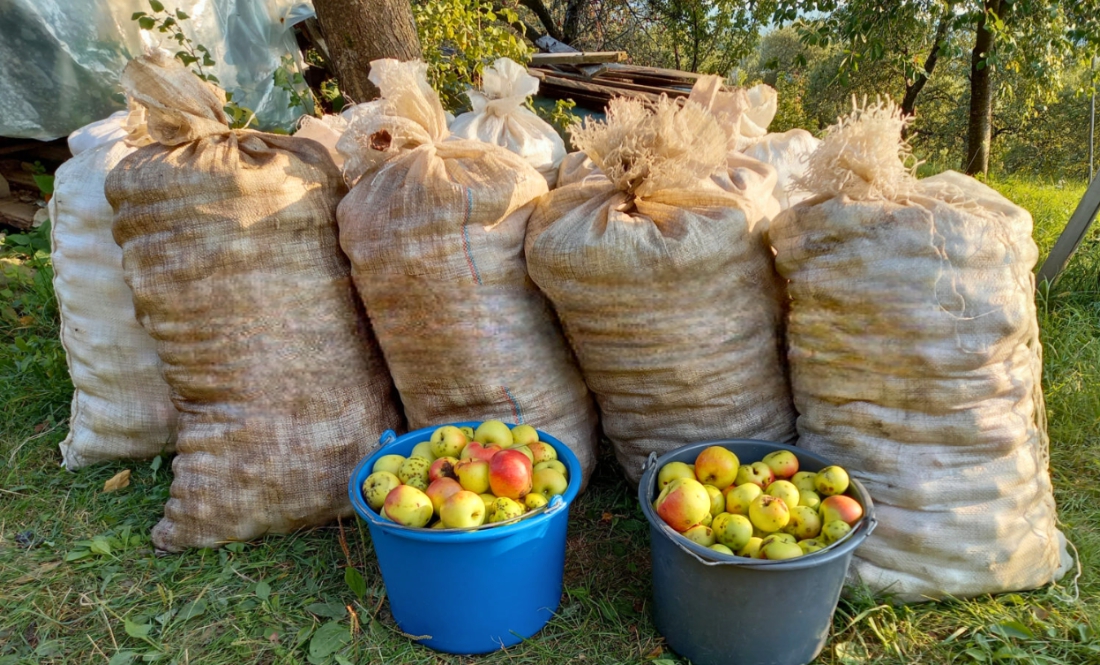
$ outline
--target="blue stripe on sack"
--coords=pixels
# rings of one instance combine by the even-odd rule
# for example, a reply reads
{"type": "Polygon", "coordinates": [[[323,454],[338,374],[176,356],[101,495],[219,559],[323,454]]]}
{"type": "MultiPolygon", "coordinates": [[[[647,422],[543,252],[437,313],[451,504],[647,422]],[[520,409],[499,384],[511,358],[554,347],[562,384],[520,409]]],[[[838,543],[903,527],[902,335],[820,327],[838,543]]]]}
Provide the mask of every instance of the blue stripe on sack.
{"type": "Polygon", "coordinates": [[[514,413],[518,424],[524,424],[524,418],[522,410],[519,404],[507,387],[501,387],[512,404],[514,413]]]}

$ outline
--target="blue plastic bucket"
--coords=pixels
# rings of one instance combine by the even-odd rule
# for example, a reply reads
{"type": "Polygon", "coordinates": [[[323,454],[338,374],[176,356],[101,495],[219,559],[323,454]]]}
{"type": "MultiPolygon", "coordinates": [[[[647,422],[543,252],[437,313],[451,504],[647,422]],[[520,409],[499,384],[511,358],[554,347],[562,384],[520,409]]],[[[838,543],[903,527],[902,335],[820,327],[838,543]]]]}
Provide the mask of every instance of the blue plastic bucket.
{"type": "MultiPolygon", "coordinates": [[[[569,506],[579,492],[582,476],[579,460],[565,444],[539,430],[539,439],[552,445],[569,472],[569,485],[564,495],[555,498],[540,514],[510,524],[459,532],[408,528],[386,520],[369,508],[360,489],[379,457],[389,454],[409,455],[416,444],[429,439],[436,426],[398,436],[387,430],[380,439],[380,448],[357,465],[349,481],[349,495],[355,511],[367,522],[385,585],[392,613],[400,630],[423,645],[439,651],[457,654],[482,654],[505,648],[535,635],[552,617],[561,599],[569,506]]],[[[453,425],[477,427],[478,422],[460,422],[453,425]]]]}

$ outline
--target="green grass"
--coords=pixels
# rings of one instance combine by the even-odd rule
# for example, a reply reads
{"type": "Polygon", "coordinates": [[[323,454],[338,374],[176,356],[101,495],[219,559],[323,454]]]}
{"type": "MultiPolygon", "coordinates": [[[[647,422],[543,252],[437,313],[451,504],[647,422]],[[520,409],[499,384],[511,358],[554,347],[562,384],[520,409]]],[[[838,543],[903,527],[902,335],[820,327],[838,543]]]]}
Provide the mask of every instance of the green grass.
{"type": "MultiPolygon", "coordinates": [[[[557,617],[533,641],[480,658],[444,656],[412,643],[394,625],[366,528],[354,522],[222,548],[157,558],[151,549],[147,533],[159,518],[172,476],[165,465],[147,462],[103,465],[72,474],[59,469],[58,443],[64,435],[71,387],[57,358],[56,309],[49,297],[47,265],[19,260],[7,259],[0,288],[12,291],[0,301],[0,595],[0,663],[126,663],[153,660],[204,665],[309,662],[311,647],[343,644],[337,654],[313,660],[328,663],[679,663],[652,626],[647,524],[610,458],[603,457],[588,492],[572,508],[563,601],[557,617]],[[102,493],[103,483],[124,468],[133,470],[132,485],[115,493],[102,493]],[[364,578],[361,597],[348,584],[350,567],[364,578]]],[[[1096,622],[1100,614],[1100,290],[1100,234],[1092,233],[1062,281],[1040,299],[1053,474],[1062,527],[1081,555],[1081,579],[1037,591],[962,601],[894,607],[855,591],[839,604],[830,641],[817,662],[829,665],[939,663],[1058,663],[1090,665],[1100,662],[1096,622]]],[[[1034,212],[1042,252],[1049,249],[1083,191],[1082,186],[1062,187],[1009,179],[994,185],[1034,212]]],[[[472,611],[490,611],[460,589],[461,571],[455,571],[454,602],[472,611]]],[[[731,603],[763,602],[759,599],[731,599],[731,603]]]]}

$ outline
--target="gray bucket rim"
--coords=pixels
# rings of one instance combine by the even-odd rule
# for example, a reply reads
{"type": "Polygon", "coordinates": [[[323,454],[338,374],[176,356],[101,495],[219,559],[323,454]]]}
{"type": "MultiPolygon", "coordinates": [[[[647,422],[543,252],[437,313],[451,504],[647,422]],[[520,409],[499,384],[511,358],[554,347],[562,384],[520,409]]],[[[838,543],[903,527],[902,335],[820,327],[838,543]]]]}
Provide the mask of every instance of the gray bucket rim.
{"type": "Polygon", "coordinates": [[[859,500],[864,509],[864,515],[859,524],[840,540],[817,552],[792,559],[780,560],[762,560],[720,553],[688,540],[665,523],[652,507],[652,497],[656,488],[657,474],[659,469],[674,458],[695,451],[700,452],[708,446],[730,444],[765,444],[779,450],[788,450],[797,455],[807,457],[826,466],[834,464],[826,458],[801,448],[779,442],[756,439],[731,438],[705,441],[685,445],[659,456],[651,452],[643,467],[643,474],[638,487],[638,499],[645,515],[651,526],[700,563],[707,566],[730,566],[775,571],[792,570],[816,567],[848,556],[865,541],[877,525],[872,498],[865,487],[855,478],[850,476],[850,481],[857,491],[859,500]]]}

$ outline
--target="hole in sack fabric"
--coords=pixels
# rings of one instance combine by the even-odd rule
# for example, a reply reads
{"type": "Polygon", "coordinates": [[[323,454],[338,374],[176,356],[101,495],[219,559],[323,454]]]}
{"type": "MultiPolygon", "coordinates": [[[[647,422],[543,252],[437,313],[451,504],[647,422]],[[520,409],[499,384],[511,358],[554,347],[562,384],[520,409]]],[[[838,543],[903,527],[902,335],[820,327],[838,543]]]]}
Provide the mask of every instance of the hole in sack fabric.
{"type": "Polygon", "coordinates": [[[392,142],[392,137],[387,130],[380,130],[370,136],[370,149],[378,151],[384,151],[388,150],[392,142]]]}

